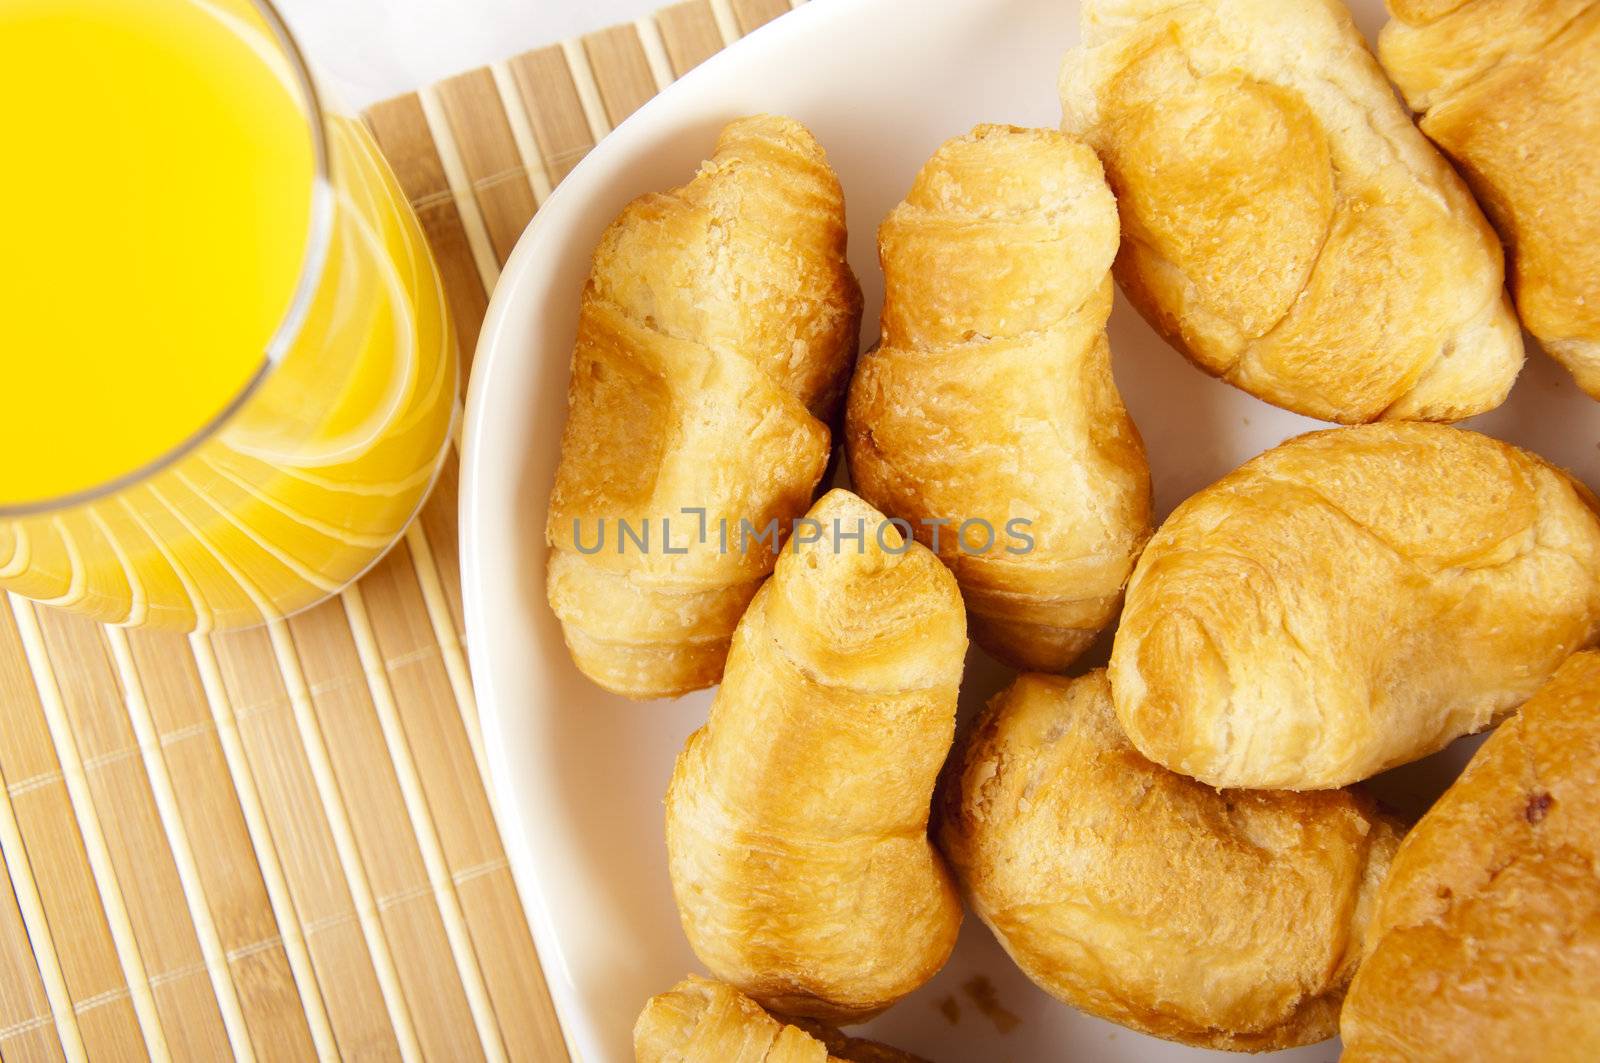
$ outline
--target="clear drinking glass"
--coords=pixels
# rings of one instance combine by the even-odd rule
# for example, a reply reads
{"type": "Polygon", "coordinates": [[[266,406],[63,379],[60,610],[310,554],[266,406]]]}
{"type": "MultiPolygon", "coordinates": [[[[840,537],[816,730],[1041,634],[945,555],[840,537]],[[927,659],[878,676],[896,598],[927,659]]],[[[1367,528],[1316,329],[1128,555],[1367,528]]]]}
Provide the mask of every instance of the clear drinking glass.
{"type": "MultiPolygon", "coordinates": [[[[155,172],[138,195],[116,188],[116,172],[102,175],[116,198],[81,208],[102,211],[105,243],[128,261],[113,271],[84,251],[28,246],[30,228],[0,264],[0,309],[6,315],[52,314],[80,357],[127,375],[129,400],[145,407],[147,417],[172,416],[165,396],[179,394],[229,358],[244,357],[239,387],[217,390],[215,404],[193,425],[170,424],[174,445],[123,470],[150,435],[138,408],[54,440],[44,409],[81,414],[77,401],[97,384],[94,372],[52,367],[48,323],[23,334],[46,337],[23,348],[0,346],[0,390],[10,377],[25,394],[0,392],[0,416],[45,427],[14,431],[8,447],[38,446],[0,479],[0,588],[109,623],[189,630],[248,626],[309,607],[356,579],[393,544],[424,501],[448,448],[458,391],[457,353],[437,269],[407,200],[361,122],[326,112],[295,43],[267,0],[0,0],[0,20],[17,4],[1,32],[32,33],[37,50],[59,39],[61,63],[79,62],[89,49],[108,92],[125,76],[160,78],[235,49],[218,74],[232,92],[251,61],[264,63],[263,95],[282,85],[303,119],[310,183],[303,206],[288,210],[304,252],[283,313],[261,346],[233,327],[232,298],[249,305],[265,276],[261,253],[239,251],[217,235],[237,213],[152,235],[123,231],[153,216],[201,216],[243,185],[258,160],[297,157],[305,147],[288,134],[282,150],[250,141],[255,113],[192,118],[198,132],[214,117],[219,160],[154,108],[111,127],[113,166],[155,172]],[[97,305],[126,299],[119,275],[157,294],[137,302],[123,350],[102,357],[94,343],[97,305]],[[156,166],[138,152],[160,137],[223,176],[169,194],[156,166]],[[80,263],[90,277],[64,310],[32,270],[42,253],[46,262],[80,263]],[[190,291],[164,290],[138,269],[175,262],[190,291]],[[193,343],[193,327],[215,311],[214,360],[193,343]],[[113,68],[125,43],[131,49],[127,72],[113,68]],[[113,475],[84,484],[85,471],[103,467],[113,475]],[[197,295],[196,283],[219,277],[211,295],[197,295]],[[188,348],[168,346],[171,336],[187,337],[188,348]],[[212,260],[195,267],[196,247],[212,260]],[[144,359],[153,378],[135,372],[144,359]]],[[[55,145],[51,125],[22,125],[24,135],[55,145]]],[[[247,219],[270,243],[272,218],[247,219]]],[[[55,179],[23,189],[54,193],[55,179]]]]}

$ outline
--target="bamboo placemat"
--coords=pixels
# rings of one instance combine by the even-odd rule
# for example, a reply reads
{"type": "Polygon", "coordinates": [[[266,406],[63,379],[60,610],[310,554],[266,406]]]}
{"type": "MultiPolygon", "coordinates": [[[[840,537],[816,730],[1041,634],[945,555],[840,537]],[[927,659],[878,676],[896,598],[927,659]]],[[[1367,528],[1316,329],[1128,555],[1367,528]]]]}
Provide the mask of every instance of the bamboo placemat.
{"type": "MultiPolygon", "coordinates": [[[[456,525],[457,463],[452,454],[435,494],[401,544],[355,588],[319,608],[263,630],[195,638],[106,628],[8,596],[0,613],[0,847],[7,876],[0,886],[0,1056],[5,1060],[567,1059],[567,1055],[481,780],[484,748],[465,657],[456,525]]],[[[525,53],[372,107],[365,116],[418,213],[442,270],[463,352],[469,359],[500,267],[541,201],[603,135],[675,77],[791,6],[789,0],[687,0],[639,21],[525,53]]]]}

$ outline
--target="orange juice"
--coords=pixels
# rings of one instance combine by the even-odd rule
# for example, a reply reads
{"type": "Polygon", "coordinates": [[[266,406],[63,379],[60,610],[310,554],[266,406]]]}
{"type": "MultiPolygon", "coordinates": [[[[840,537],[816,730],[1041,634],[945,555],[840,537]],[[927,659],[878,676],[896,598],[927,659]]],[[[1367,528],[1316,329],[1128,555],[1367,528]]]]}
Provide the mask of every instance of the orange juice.
{"type": "Polygon", "coordinates": [[[455,352],[438,277],[413,214],[362,125],[318,113],[296,61],[262,13],[246,0],[0,0],[0,128],[9,163],[0,169],[0,196],[10,207],[0,266],[0,316],[7,333],[0,360],[0,587],[111,622],[193,629],[254,623],[311,605],[359,575],[401,532],[429,489],[447,444],[456,394],[455,352]]]}

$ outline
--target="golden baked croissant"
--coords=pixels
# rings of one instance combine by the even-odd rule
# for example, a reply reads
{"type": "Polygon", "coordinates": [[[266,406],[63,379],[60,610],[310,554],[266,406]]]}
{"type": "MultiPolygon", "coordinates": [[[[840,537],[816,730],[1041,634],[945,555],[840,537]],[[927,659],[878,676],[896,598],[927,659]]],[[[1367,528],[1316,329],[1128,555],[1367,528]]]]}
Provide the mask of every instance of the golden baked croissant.
{"type": "Polygon", "coordinates": [[[1109,666],[1117,713],[1135,747],[1159,764],[1219,787],[1314,789],[1346,785],[1437,750],[1456,737],[1482,729],[1529,697],[1569,655],[1600,637],[1600,524],[1591,492],[1529,452],[1472,432],[1418,422],[1396,422],[1306,434],[1261,455],[1181,504],[1153,536],[1133,574],[1109,666]]]}
{"type": "Polygon", "coordinates": [[[1046,991],[1081,1010],[1157,1036],[1205,1047],[1258,1052],[1312,1043],[1334,1034],[1341,999],[1361,953],[1363,933],[1401,829],[1366,797],[1346,790],[1311,793],[1219,791],[1150,763],[1129,745],[1115,719],[1103,670],[1076,679],[1024,674],[994,700],[964,742],[941,800],[939,839],[973,908],[1026,974],[1046,991]]]}
{"type": "Polygon", "coordinates": [[[751,999],[724,983],[692,976],[649,1001],[634,1027],[635,1063],[921,1063],[916,1057],[876,1042],[847,1037],[831,1027],[808,1020],[788,1020],[769,1014],[751,999]]]}
{"type": "Polygon", "coordinates": [[[1125,292],[1153,326],[1201,368],[1260,398],[1302,414],[1352,424],[1385,418],[1458,419],[1493,408],[1505,399],[1524,360],[1521,335],[1504,288],[1503,250],[1458,176],[1413,126],[1338,0],[1083,0],[1083,47],[1069,54],[1061,76],[1066,125],[1098,149],[1121,210],[1124,241],[1114,271],[1125,292]]]}
{"type": "Polygon", "coordinates": [[[942,146],[920,172],[909,195],[881,225],[879,243],[886,284],[882,346],[861,358],[851,385],[845,432],[854,487],[872,504],[909,523],[955,572],[970,614],[974,641],[1019,667],[1056,671],[1065,668],[1113,617],[1135,557],[1150,533],[1150,478],[1143,445],[1114,385],[1104,328],[1113,298],[1109,270],[1118,242],[1116,207],[1092,149],[1064,133],[982,125],[942,146]]]}
{"type": "Polygon", "coordinates": [[[1394,18],[1379,35],[1379,58],[1414,110],[1423,114],[1420,128],[1456,161],[1507,244],[1517,305],[1523,324],[1572,372],[1583,390],[1600,399],[1600,138],[1600,0],[1388,0],[1394,18]]]}
{"type": "Polygon", "coordinates": [[[683,188],[634,200],[607,230],[598,247],[583,299],[569,391],[569,414],[545,532],[551,548],[546,590],[576,664],[595,681],[612,691],[638,698],[672,696],[717,682],[734,625],[774,562],[772,549],[741,549],[741,532],[786,526],[809,507],[828,460],[831,436],[825,423],[836,407],[858,342],[860,290],[844,258],[846,238],[842,193],[821,148],[799,122],[764,115],[735,121],[722,130],[714,157],[683,188]]]}
{"type": "Polygon", "coordinates": [[[1483,744],[1466,769],[1403,843],[1380,895],[1373,921],[1370,950],[1351,988],[1341,1020],[1345,1063],[1481,1060],[1589,1063],[1600,1058],[1600,655],[1583,652],[1570,658],[1543,689],[1483,744]]]}
{"type": "Polygon", "coordinates": [[[838,1022],[862,1021],[924,983],[942,966],[954,944],[962,913],[947,870],[925,835],[935,780],[950,747],[966,642],[964,613],[956,581],[938,559],[849,492],[834,489],[807,514],[823,538],[802,527],[737,627],[724,676],[705,726],[691,736],[678,760],[667,796],[666,838],[674,893],[691,947],[713,973],[777,1012],[838,1022]]]}

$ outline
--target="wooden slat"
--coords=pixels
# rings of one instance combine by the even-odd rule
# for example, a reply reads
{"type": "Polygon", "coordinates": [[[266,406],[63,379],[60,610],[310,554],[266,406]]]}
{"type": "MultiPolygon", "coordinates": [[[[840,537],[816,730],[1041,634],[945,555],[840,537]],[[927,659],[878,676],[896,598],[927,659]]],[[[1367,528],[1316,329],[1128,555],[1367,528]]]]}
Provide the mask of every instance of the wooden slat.
{"type": "Polygon", "coordinates": [[[102,772],[89,773],[95,762],[86,763],[79,749],[80,740],[115,739],[109,728],[84,728],[84,734],[75,734],[70,709],[83,698],[108,689],[117,691],[115,680],[104,677],[106,666],[103,655],[85,647],[98,646],[97,631],[79,618],[50,613],[41,625],[36,607],[14,597],[10,604],[35,683],[51,743],[59,762],[71,811],[107,921],[118,966],[122,972],[143,1047],[152,1057],[165,1058],[169,1052],[169,1041],[129,908],[117,871],[117,861],[97,811],[97,791],[117,788],[102,772]],[[69,672],[69,683],[63,684],[55,673],[50,642],[72,646],[82,654],[69,672]],[[87,630],[90,642],[74,646],[87,630]]]}
{"type": "Polygon", "coordinates": [[[228,1054],[229,1042],[162,827],[139,759],[120,756],[88,773],[90,788],[105,833],[112,864],[126,903],[135,942],[143,959],[167,1044],[181,1059],[218,1058],[228,1054]]]}
{"type": "Polygon", "coordinates": [[[263,629],[214,636],[211,640],[269,823],[273,843],[293,899],[341,1055],[349,1059],[369,1054],[382,1058],[397,1058],[399,1051],[352,900],[298,735],[283,677],[279,673],[268,633],[263,629]]]}
{"type": "MultiPolygon", "coordinates": [[[[416,208],[443,278],[455,325],[462,338],[463,378],[481,326],[487,299],[462,220],[418,96],[410,95],[381,103],[366,113],[377,143],[391,163],[399,183],[416,208]]],[[[465,639],[465,626],[460,585],[457,510],[458,459],[448,454],[434,490],[419,517],[449,613],[445,629],[459,640],[465,639]]]]}
{"type": "Polygon", "coordinates": [[[420,588],[408,576],[402,547],[363,583],[363,591],[399,713],[417,767],[497,1015],[512,1059],[541,1060],[562,1059],[565,1050],[528,928],[515,895],[515,889],[461,717],[448,706],[449,681],[436,647],[419,621],[420,588]]]}
{"type": "Polygon", "coordinates": [[[50,1026],[29,1024],[26,1028],[13,1031],[0,1040],[0,1051],[8,1062],[14,1060],[18,1063],[32,1063],[63,1059],[59,1043],[54,1038],[50,1026]]]}
{"type": "Polygon", "coordinates": [[[788,0],[729,0],[741,34],[748,34],[792,8],[788,0]]]}
{"type": "Polygon", "coordinates": [[[473,265],[485,290],[492,291],[498,282],[500,263],[484,217],[472,192],[472,182],[451,137],[449,120],[445,113],[439,86],[428,86],[418,92],[417,96],[452,196],[458,207],[473,265]]]}
{"type": "Polygon", "coordinates": [[[205,729],[211,727],[211,719],[205,708],[206,697],[187,638],[168,632],[132,630],[126,633],[142,691],[160,730],[164,733],[196,728],[205,729]]]}
{"type": "Polygon", "coordinates": [[[299,1060],[313,1057],[314,1045],[242,811],[188,639],[167,633],[134,631],[126,636],[175,791],[183,797],[178,808],[191,846],[206,904],[223,948],[256,1054],[263,1060],[299,1060]]]}
{"type": "Polygon", "coordinates": [[[434,815],[442,827],[442,841],[455,873],[504,859],[482,780],[478,777],[461,716],[450,709],[448,681],[440,656],[420,610],[421,593],[407,566],[407,549],[403,544],[362,584],[367,610],[434,815]]]}
{"type": "MultiPolygon", "coordinates": [[[[445,180],[461,211],[462,226],[473,261],[485,290],[496,286],[502,265],[535,206],[531,195],[533,182],[549,188],[526,116],[519,110],[510,72],[485,69],[464,76],[497,112],[499,121],[467,123],[459,117],[453,124],[442,86],[426,87],[417,96],[445,180]],[[530,195],[513,207],[501,202],[498,216],[486,221],[473,192],[472,159],[493,159],[526,177],[518,191],[530,195]],[[493,224],[504,232],[498,247],[490,231],[493,224]],[[472,141],[464,151],[454,124],[472,141]],[[517,116],[516,133],[504,105],[517,116]]],[[[487,763],[461,641],[465,639],[459,588],[446,580],[459,580],[454,479],[458,466],[453,453],[447,460],[436,489],[436,507],[448,506],[444,518],[428,513],[407,534],[432,627],[442,649],[456,698],[469,730],[478,771],[486,771],[487,763]],[[440,561],[448,562],[450,577],[442,577],[440,561]]],[[[481,1010],[478,984],[467,980],[475,1011],[481,1010]]],[[[498,1051],[491,1039],[486,1048],[498,1051]]]]}
{"type": "Polygon", "coordinates": [[[503,264],[535,211],[535,198],[504,111],[492,74],[484,68],[439,83],[438,91],[475,200],[485,224],[498,263],[503,264]]]}
{"type": "MultiPolygon", "coordinates": [[[[45,983],[47,968],[55,980],[56,1008],[64,1012],[66,1040],[81,1051],[54,939],[43,913],[38,887],[11,801],[11,782],[4,770],[15,738],[21,737],[0,717],[0,833],[0,866],[6,870],[6,882],[0,885],[0,1058],[63,1059],[61,1038],[55,1033],[57,1021],[45,983]],[[24,915],[17,893],[19,887],[30,900],[30,914],[24,915]],[[28,920],[33,920],[37,947],[30,941],[28,920]]],[[[38,706],[31,680],[20,658],[21,648],[5,595],[0,595],[0,706],[38,706]]]]}
{"type": "Polygon", "coordinates": [[[463,361],[464,381],[487,306],[487,295],[475,269],[458,208],[452,196],[417,97],[413,94],[379,103],[364,113],[370,130],[416,212],[441,275],[463,361]]]}
{"type": "MultiPolygon", "coordinates": [[[[7,832],[0,832],[0,850],[8,858],[0,863],[9,873],[0,884],[0,1058],[13,1059],[51,1060],[64,1058],[40,968],[41,963],[56,964],[53,936],[41,942],[41,950],[49,953],[48,957],[36,962],[28,931],[11,878],[18,875],[32,876],[25,866],[26,852],[15,854],[15,870],[6,840],[7,832]]],[[[8,793],[0,793],[0,816],[15,821],[8,793]]],[[[0,786],[4,785],[4,775],[0,772],[0,786]]]]}
{"type": "MultiPolygon", "coordinates": [[[[215,648],[207,636],[195,634],[188,639],[225,763],[238,799],[238,806],[279,936],[279,940],[318,1060],[330,1061],[338,1057],[337,1041],[300,918],[272,834],[263,798],[248,756],[215,648]]],[[[256,965],[245,966],[249,957],[239,957],[234,965],[241,974],[254,973],[256,965]]],[[[240,991],[247,1000],[257,995],[252,982],[240,991]]],[[[271,1047],[275,1042],[257,1037],[258,1046],[271,1047]]]]}
{"type": "MultiPolygon", "coordinates": [[[[406,533],[430,626],[445,663],[453,696],[468,725],[479,771],[486,767],[464,647],[465,626],[461,595],[456,517],[458,460],[454,452],[447,455],[432,495],[415,525],[406,533]]],[[[411,160],[407,168],[413,176],[401,180],[408,193],[455,196],[449,167],[430,126],[428,110],[419,96],[385,106],[386,120],[374,125],[380,145],[391,142],[411,160]]],[[[457,263],[454,273],[472,272],[482,290],[491,279],[484,273],[483,260],[494,258],[492,250],[475,246],[487,237],[479,216],[470,228],[465,215],[455,215],[451,253],[457,263]]],[[[449,144],[449,156],[465,181],[465,167],[447,127],[439,131],[449,144]]],[[[499,95],[498,82],[491,76],[490,85],[499,95]]]]}
{"type": "Polygon", "coordinates": [[[67,662],[70,666],[57,670],[55,680],[64,703],[74,715],[74,723],[86,761],[104,754],[132,753],[131,736],[120,713],[96,711],[96,707],[120,707],[123,703],[122,692],[113,669],[98,625],[55,609],[39,608],[36,613],[52,661],[67,662]]]}
{"type": "Polygon", "coordinates": [[[652,79],[657,91],[664,89],[676,79],[657,21],[653,18],[640,18],[632,25],[644,53],[652,79]]]}
{"type": "MultiPolygon", "coordinates": [[[[124,694],[126,713],[164,839],[169,849],[185,906],[184,915],[193,929],[202,964],[216,1004],[229,1050],[239,1063],[255,1063],[254,1048],[235,984],[200,876],[195,848],[180,810],[177,791],[125,630],[110,627],[102,629],[124,694]]],[[[185,795],[192,801],[226,800],[232,789],[224,782],[219,792],[194,791],[185,795]]]]}
{"type": "MultiPolygon", "coordinates": [[[[408,529],[405,538],[423,594],[428,618],[445,659],[454,694],[477,748],[481,751],[481,731],[466,658],[464,618],[460,594],[460,568],[455,537],[448,538],[449,554],[433,544],[427,532],[429,514],[425,511],[421,518],[408,529]]],[[[456,466],[448,462],[444,471],[454,473],[456,466]]],[[[481,754],[478,759],[481,774],[486,767],[481,754]]],[[[454,480],[452,476],[450,498],[455,499],[454,480]]]]}
{"type": "Polygon", "coordinates": [[[544,202],[549,196],[553,187],[532,124],[531,118],[523,104],[520,90],[510,67],[507,62],[497,62],[488,68],[497,91],[502,109],[507,119],[513,143],[534,194],[536,204],[544,202]]]}
{"type": "Polygon", "coordinates": [[[514,57],[508,63],[542,155],[550,182],[556,184],[569,173],[594,145],[594,135],[585,114],[574,77],[560,46],[548,46],[514,57]]]}
{"type": "MultiPolygon", "coordinates": [[[[125,698],[126,720],[131,726],[146,781],[182,892],[183,914],[192,926],[204,977],[210,984],[229,1052],[241,1063],[254,1063],[256,1054],[231,970],[203,886],[195,850],[179,804],[178,789],[166,764],[166,755],[150,709],[126,633],[119,628],[105,628],[103,633],[125,698]]],[[[207,800],[209,796],[202,791],[185,795],[188,800],[207,800]]]]}
{"type": "MultiPolygon", "coordinates": [[[[485,1059],[500,1063],[508,1059],[500,1027],[443,850],[438,825],[423,788],[415,754],[402,725],[393,688],[361,586],[348,589],[342,597],[348,623],[365,670],[372,704],[429,886],[485,1059]]],[[[374,586],[398,574],[392,567],[375,574],[374,586]]]]}
{"type": "Polygon", "coordinates": [[[722,48],[723,41],[709,0],[687,0],[661,10],[655,17],[675,76],[680,77],[722,48]]]}
{"type": "MultiPolygon", "coordinates": [[[[470,1009],[458,980],[440,976],[440,965],[448,964],[449,946],[409,822],[367,688],[367,680],[340,602],[333,601],[293,618],[289,624],[332,775],[334,792],[319,778],[316,783],[327,815],[347,818],[354,851],[340,849],[340,861],[360,905],[360,890],[368,890],[377,908],[378,935],[368,932],[368,944],[381,978],[387,962],[403,992],[403,1006],[423,1052],[431,1058],[477,1058],[476,1046],[467,1044],[463,1033],[472,1029],[470,1009]]],[[[397,1006],[390,1002],[391,1018],[397,1018],[397,1006]]]]}
{"type": "Polygon", "coordinates": [[[607,119],[612,127],[618,125],[636,109],[655,95],[658,90],[636,30],[632,25],[610,27],[583,37],[584,49],[603,103],[607,119]]]}
{"type": "MultiPolygon", "coordinates": [[[[47,609],[38,611],[39,621],[71,731],[70,739],[56,736],[57,751],[66,757],[63,741],[72,741],[82,764],[92,806],[77,808],[80,824],[93,817],[102,833],[111,864],[112,882],[96,879],[103,896],[109,888],[119,890],[132,933],[131,950],[142,963],[158,1013],[159,1027],[144,1030],[147,1038],[156,1033],[185,1058],[225,1055],[229,1044],[177,874],[123,702],[123,692],[99,627],[80,618],[47,609]]],[[[132,959],[123,943],[118,943],[125,963],[132,959]]]]}
{"type": "Polygon", "coordinates": [[[0,595],[0,691],[5,691],[4,712],[0,712],[0,772],[6,780],[14,813],[52,939],[57,942],[56,957],[76,1012],[75,1019],[85,1048],[93,1059],[136,1059],[142,1055],[139,1027],[81,838],[8,598],[0,595]]]}

